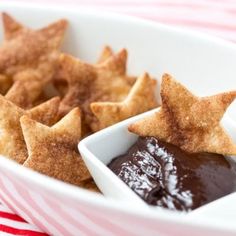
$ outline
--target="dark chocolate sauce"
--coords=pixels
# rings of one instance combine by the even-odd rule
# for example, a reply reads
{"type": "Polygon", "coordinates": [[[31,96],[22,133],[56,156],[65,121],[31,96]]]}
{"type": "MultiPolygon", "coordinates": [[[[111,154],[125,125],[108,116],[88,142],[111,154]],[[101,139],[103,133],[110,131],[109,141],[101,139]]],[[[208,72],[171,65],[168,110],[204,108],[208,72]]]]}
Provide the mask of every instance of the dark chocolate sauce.
{"type": "Polygon", "coordinates": [[[118,157],[114,158],[108,166],[113,172],[117,175],[136,193],[145,201],[149,204],[159,206],[173,210],[189,211],[215,200],[232,192],[234,192],[236,184],[236,164],[230,158],[218,154],[204,153],[190,154],[171,144],[159,140],[153,137],[140,137],[136,143],[129,149],[127,153],[118,157]]]}

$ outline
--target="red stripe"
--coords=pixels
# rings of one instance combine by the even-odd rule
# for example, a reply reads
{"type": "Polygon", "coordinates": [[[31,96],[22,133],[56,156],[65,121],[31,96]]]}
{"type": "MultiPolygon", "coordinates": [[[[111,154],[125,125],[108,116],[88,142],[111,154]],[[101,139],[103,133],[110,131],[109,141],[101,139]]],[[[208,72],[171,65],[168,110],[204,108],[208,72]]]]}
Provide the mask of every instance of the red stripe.
{"type": "Polygon", "coordinates": [[[5,218],[16,221],[22,222],[26,222],[24,219],[15,214],[5,212],[1,211],[0,212],[0,216],[1,218],[5,218]]]}
{"type": "MultiPolygon", "coordinates": [[[[40,228],[43,229],[45,228],[41,221],[40,221],[26,208],[24,208],[23,204],[22,206],[18,199],[14,198],[14,196],[10,194],[3,183],[3,179],[2,181],[1,176],[0,174],[0,186],[2,190],[8,197],[12,202],[14,202],[17,207],[26,214],[28,218],[30,218],[32,222],[40,228]]],[[[1,199],[5,200],[3,201],[9,204],[6,205],[11,206],[11,205],[8,201],[8,199],[4,199],[4,198],[1,194],[1,199]]],[[[15,208],[12,205],[13,209],[15,208]]],[[[6,174],[5,176],[7,176],[6,174]]],[[[1,228],[0,230],[1,232],[1,228]]],[[[17,213],[18,215],[18,212],[17,213]]]]}
{"type": "MultiPolygon", "coordinates": [[[[154,8],[152,7],[176,8],[174,7],[183,8],[195,8],[193,9],[200,8],[198,9],[207,8],[212,8],[212,6],[200,4],[196,2],[197,3],[187,3],[187,2],[183,4],[174,2],[132,2],[122,1],[124,2],[118,1],[119,2],[111,1],[98,1],[100,2],[86,1],[88,2],[80,1],[82,2],[77,2],[76,4],[89,6],[94,7],[94,6],[97,7],[97,6],[102,7],[114,7],[114,9],[117,7],[123,8],[128,7],[147,7],[154,8]]],[[[75,4],[74,0],[69,3],[75,4]]]]}
{"type": "MultiPolygon", "coordinates": [[[[90,209],[88,214],[83,211],[81,211],[81,204],[80,206],[76,206],[76,208],[71,205],[69,207],[76,209],[78,212],[86,217],[96,225],[97,225],[103,229],[104,229],[110,232],[116,232],[117,235],[128,236],[126,235],[132,236],[132,234],[124,229],[111,223],[106,219],[100,219],[100,217],[94,219],[93,214],[94,211],[93,208],[90,209]]],[[[55,201],[56,200],[50,199],[48,197],[47,201],[50,206],[51,207],[56,210],[57,209],[59,209],[60,204],[55,201]]],[[[60,209],[60,214],[65,216],[66,219],[71,221],[72,216],[70,216],[67,212],[62,209],[60,209]]],[[[99,233],[95,234],[94,231],[97,229],[91,229],[89,232],[86,228],[86,231],[83,231],[88,235],[96,235],[99,233]],[[90,231],[93,230],[92,232],[90,231]]],[[[78,223],[74,220],[76,220],[75,218],[73,221],[78,228],[78,223]]],[[[82,229],[80,226],[79,229],[82,229]]],[[[80,218],[76,219],[79,220],[79,219],[80,218]]]]}
{"type": "Polygon", "coordinates": [[[104,218],[103,215],[96,211],[92,209],[90,209],[89,214],[87,209],[82,207],[83,210],[81,210],[81,206],[77,206],[79,207],[75,208],[87,217],[96,224],[100,224],[98,225],[109,230],[112,232],[116,231],[117,235],[128,236],[134,236],[137,234],[134,232],[129,231],[131,230],[127,230],[127,227],[125,226],[123,227],[119,225],[114,224],[113,222],[109,220],[109,217],[105,216],[104,218]]]}
{"type": "Polygon", "coordinates": [[[17,235],[30,236],[48,236],[47,234],[43,233],[30,230],[18,229],[4,225],[0,224],[0,231],[13,234],[17,235]]]}
{"type": "MultiPolygon", "coordinates": [[[[140,6],[138,5],[145,6],[149,6],[151,7],[156,5],[159,6],[166,6],[174,8],[175,7],[188,7],[192,8],[196,7],[205,8],[214,8],[215,6],[219,6],[219,3],[222,3],[221,0],[214,2],[217,4],[215,4],[211,2],[210,3],[205,0],[200,2],[196,0],[194,1],[190,1],[186,0],[181,2],[169,1],[156,1],[158,0],[152,1],[142,1],[144,2],[138,1],[137,2],[131,1],[108,1],[104,0],[98,1],[89,0],[85,1],[81,0],[74,1],[74,0],[65,1],[61,0],[62,1],[57,0],[57,3],[67,3],[65,4],[71,3],[79,5],[102,6],[100,7],[113,6],[114,6],[114,8],[119,5],[124,7],[129,6],[140,6]]],[[[222,5],[230,7],[235,6],[235,2],[234,1],[230,1],[226,2],[226,0],[224,0],[224,4],[220,4],[222,5]]]]}
{"type": "MultiPolygon", "coordinates": [[[[81,224],[79,216],[77,219],[77,217],[75,218],[69,214],[60,207],[61,203],[56,203],[56,201],[54,199],[52,200],[48,198],[46,200],[48,204],[51,208],[54,211],[58,212],[59,215],[63,216],[63,218],[75,227],[78,227],[81,231],[86,232],[87,235],[96,235],[96,229],[94,229],[91,227],[89,228],[82,224],[81,224]]],[[[95,222],[95,226],[96,224],[98,222],[95,222]]]]}
{"type": "MultiPolygon", "coordinates": [[[[39,214],[46,220],[47,220],[48,224],[53,226],[55,228],[63,235],[67,236],[68,235],[72,235],[68,231],[64,226],[63,224],[62,224],[56,219],[51,215],[48,214],[43,208],[38,206],[35,202],[35,200],[31,198],[30,194],[29,189],[22,184],[23,183],[16,179],[15,179],[11,176],[7,176],[6,174],[6,176],[12,184],[14,186],[15,190],[22,198],[23,199],[28,202],[29,206],[33,209],[39,214]]],[[[44,225],[43,227],[41,223],[41,222],[37,220],[37,224],[34,225],[38,226],[41,229],[45,229],[44,225]]],[[[5,192],[7,192],[9,196],[10,195],[9,191],[4,184],[5,183],[2,183],[2,186],[5,187],[5,192]]],[[[31,214],[29,214],[29,215],[32,221],[33,216],[32,212],[31,214]]],[[[24,212],[27,212],[27,209],[24,208],[24,212]]],[[[15,197],[13,196],[11,196],[14,200],[15,202],[15,197]]],[[[20,201],[18,201],[18,206],[19,208],[20,201]]],[[[0,182],[3,182],[3,181],[0,177],[0,182]]]]}
{"type": "Polygon", "coordinates": [[[177,25],[184,25],[190,27],[192,26],[193,27],[195,26],[205,28],[218,29],[224,31],[231,31],[235,32],[236,30],[236,23],[233,25],[220,24],[211,22],[202,22],[195,20],[188,19],[170,18],[166,18],[155,15],[155,16],[141,14],[137,13],[138,14],[132,14],[137,16],[150,19],[161,22],[177,25]]]}

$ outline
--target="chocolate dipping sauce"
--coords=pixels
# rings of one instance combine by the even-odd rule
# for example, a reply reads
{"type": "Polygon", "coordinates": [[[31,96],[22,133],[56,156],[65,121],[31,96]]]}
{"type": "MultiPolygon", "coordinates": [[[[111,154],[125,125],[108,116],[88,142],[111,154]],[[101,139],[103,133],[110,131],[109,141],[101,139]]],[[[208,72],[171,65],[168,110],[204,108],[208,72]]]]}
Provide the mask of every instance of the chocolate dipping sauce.
{"type": "Polygon", "coordinates": [[[126,154],[114,158],[108,166],[113,172],[117,175],[136,193],[145,201],[149,204],[159,206],[173,210],[189,211],[215,200],[228,194],[234,192],[236,184],[236,164],[230,158],[218,154],[204,153],[190,154],[185,152],[176,146],[159,140],[153,137],[139,137],[138,141],[130,148],[126,154]]]}

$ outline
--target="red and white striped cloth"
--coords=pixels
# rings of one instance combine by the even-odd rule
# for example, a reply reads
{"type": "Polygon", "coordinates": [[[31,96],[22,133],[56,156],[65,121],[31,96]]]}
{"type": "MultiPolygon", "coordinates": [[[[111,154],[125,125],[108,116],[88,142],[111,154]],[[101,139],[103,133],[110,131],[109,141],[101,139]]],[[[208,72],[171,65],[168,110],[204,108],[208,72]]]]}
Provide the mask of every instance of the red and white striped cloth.
{"type": "MultiPolygon", "coordinates": [[[[236,0],[85,0],[50,0],[50,5],[54,2],[68,6],[83,7],[87,7],[95,9],[99,9],[126,14],[132,15],[171,25],[194,29],[232,41],[236,42],[236,0]]],[[[38,2],[47,4],[49,0],[35,0],[34,3],[38,2]]],[[[19,1],[32,3],[33,1],[29,0],[17,0],[19,1]]]]}
{"type": "Polygon", "coordinates": [[[3,236],[17,235],[26,236],[46,236],[48,235],[42,232],[38,229],[32,225],[28,223],[23,219],[17,215],[13,213],[12,212],[12,211],[5,206],[1,204],[0,205],[0,235],[3,236]]]}
{"type": "MultiPolygon", "coordinates": [[[[171,25],[193,29],[217,36],[231,41],[236,42],[236,0],[85,0],[52,0],[49,4],[56,3],[70,6],[83,7],[87,7],[95,9],[99,9],[132,15],[152,20],[171,25]]],[[[34,226],[26,222],[25,220],[11,212],[11,210],[0,204],[0,235],[7,236],[13,235],[36,236],[44,236],[48,235],[42,232],[34,226]]],[[[47,5],[48,0],[33,1],[42,4],[44,1],[47,5]]],[[[28,2],[33,3],[31,0],[18,0],[17,2],[28,2]]]]}

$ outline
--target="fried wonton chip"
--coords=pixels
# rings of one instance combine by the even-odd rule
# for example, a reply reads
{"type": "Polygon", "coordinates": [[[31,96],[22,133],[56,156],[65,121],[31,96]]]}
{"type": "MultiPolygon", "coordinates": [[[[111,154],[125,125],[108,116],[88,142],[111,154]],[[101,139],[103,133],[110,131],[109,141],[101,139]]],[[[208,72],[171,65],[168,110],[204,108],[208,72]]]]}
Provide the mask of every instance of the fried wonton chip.
{"type": "Polygon", "coordinates": [[[123,120],[133,116],[149,110],[158,106],[156,96],[155,97],[156,91],[156,80],[150,78],[146,72],[144,75],[139,77],[136,82],[133,86],[125,100],[121,102],[100,102],[92,103],[90,107],[93,113],[97,119],[94,119],[94,121],[91,125],[94,132],[104,128],[123,120]]]}
{"type": "Polygon", "coordinates": [[[27,151],[26,146],[20,125],[20,117],[26,114],[32,118],[48,125],[50,125],[54,123],[57,116],[58,108],[60,102],[60,98],[54,98],[30,110],[24,110],[20,108],[0,95],[0,110],[1,108],[0,117],[0,131],[1,129],[0,138],[0,154],[1,154],[21,164],[26,160],[27,156],[27,151]]]}
{"type": "Polygon", "coordinates": [[[95,82],[95,90],[101,90],[101,94],[96,95],[99,97],[96,101],[122,101],[127,95],[130,89],[136,80],[136,77],[132,76],[127,76],[126,66],[127,62],[127,49],[123,49],[116,54],[114,54],[110,57],[109,57],[101,63],[95,65],[95,69],[97,74],[97,78],[95,82]]]}
{"type": "MultiPolygon", "coordinates": [[[[59,65],[59,66],[54,77],[53,82],[54,85],[59,92],[60,95],[63,96],[66,94],[68,85],[66,79],[65,77],[64,79],[65,73],[63,73],[62,66],[59,65]]],[[[105,46],[97,62],[97,64],[103,63],[105,61],[109,58],[113,56],[114,54],[112,50],[109,46],[105,46]]]]}
{"type": "Polygon", "coordinates": [[[160,110],[154,114],[135,123],[129,126],[129,131],[133,132],[141,136],[154,136],[160,139],[171,143],[178,146],[184,150],[190,152],[208,152],[217,153],[225,155],[236,155],[236,145],[234,145],[231,139],[220,125],[220,121],[228,107],[236,97],[236,91],[227,92],[208,97],[204,97],[200,98],[195,96],[182,85],[175,80],[170,75],[164,74],[162,80],[161,91],[162,105],[160,110]]]}
{"type": "Polygon", "coordinates": [[[99,192],[100,194],[100,191],[92,178],[88,179],[88,180],[83,182],[83,188],[87,189],[94,192],[99,192]]]}
{"type": "Polygon", "coordinates": [[[65,74],[65,77],[68,83],[68,91],[63,99],[61,103],[60,109],[61,117],[74,107],[78,106],[81,108],[83,117],[83,125],[89,125],[93,118],[93,115],[90,109],[90,103],[100,101],[105,101],[118,102],[124,100],[129,92],[133,84],[135,79],[131,78],[126,75],[126,67],[127,53],[125,49],[122,49],[118,54],[114,55],[103,62],[99,64],[95,65],[91,65],[83,62],[69,55],[62,54],[60,59],[62,68],[65,74]]]}
{"type": "Polygon", "coordinates": [[[26,109],[30,108],[32,104],[32,100],[29,97],[27,93],[27,89],[24,82],[20,81],[16,81],[14,84],[14,86],[12,86],[10,90],[9,89],[7,93],[5,96],[6,99],[12,102],[16,105],[22,108],[26,109]]]}
{"type": "Polygon", "coordinates": [[[67,20],[60,20],[44,28],[37,30],[32,30],[23,26],[13,19],[12,17],[5,13],[2,13],[5,33],[5,39],[0,47],[0,74],[8,77],[15,81],[19,80],[24,81],[20,84],[25,84],[26,94],[32,98],[32,100],[36,99],[39,95],[43,86],[49,82],[54,74],[58,64],[59,49],[61,45],[67,24],[67,20]],[[37,81],[37,89],[31,90],[31,86],[29,86],[29,81],[37,81]]]}
{"type": "Polygon", "coordinates": [[[56,73],[53,78],[53,85],[56,89],[61,97],[64,97],[68,90],[68,84],[66,80],[63,72],[60,65],[59,66],[56,72],[56,73]]]}
{"type": "Polygon", "coordinates": [[[4,30],[4,38],[5,40],[9,40],[15,37],[21,33],[22,31],[26,31],[27,29],[24,27],[9,15],[7,13],[3,12],[2,14],[2,18],[4,30]]]}
{"type": "Polygon", "coordinates": [[[114,56],[114,52],[113,51],[109,46],[105,46],[97,62],[97,64],[103,63],[105,61],[111,57],[114,56]]]}
{"type": "Polygon", "coordinates": [[[0,94],[4,95],[12,85],[13,83],[10,77],[9,77],[5,75],[1,75],[0,73],[0,94]]]}
{"type": "Polygon", "coordinates": [[[28,158],[23,165],[39,172],[63,181],[82,187],[86,184],[91,177],[77,149],[77,145],[81,136],[81,125],[80,112],[78,108],[74,108],[74,109],[53,126],[51,127],[46,126],[31,119],[27,116],[23,116],[21,119],[21,124],[28,151],[28,158]]]}
{"type": "MultiPolygon", "coordinates": [[[[34,72],[25,71],[20,74],[25,74],[25,80],[16,80],[13,85],[8,91],[5,96],[7,99],[14,103],[18,106],[24,109],[28,109],[34,106],[34,105],[43,93],[43,90],[46,85],[45,81],[40,80],[36,75],[34,78],[34,72]]],[[[45,98],[42,102],[48,99],[45,98]]]]}

